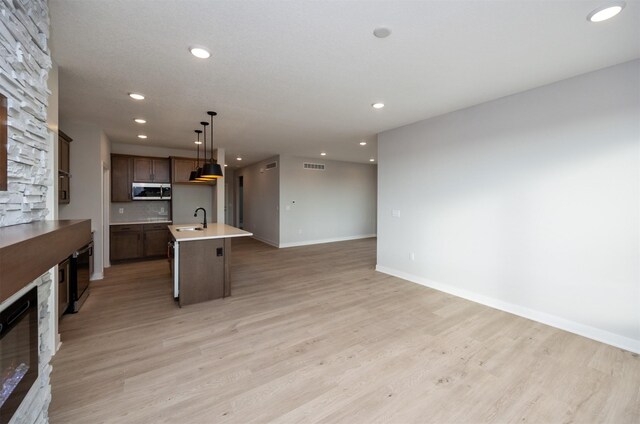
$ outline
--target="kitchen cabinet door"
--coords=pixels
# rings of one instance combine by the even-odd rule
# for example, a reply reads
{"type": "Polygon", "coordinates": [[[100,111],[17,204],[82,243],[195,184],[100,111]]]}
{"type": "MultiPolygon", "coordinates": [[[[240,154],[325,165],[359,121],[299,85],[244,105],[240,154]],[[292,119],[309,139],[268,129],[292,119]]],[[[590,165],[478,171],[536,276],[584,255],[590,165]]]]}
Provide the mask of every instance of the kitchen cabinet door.
{"type": "Polygon", "coordinates": [[[59,318],[64,314],[68,307],[69,303],[69,277],[70,263],[69,259],[67,259],[58,265],[58,316],[59,318]]]}
{"type": "Polygon", "coordinates": [[[70,173],[70,144],[72,140],[71,138],[61,131],[59,131],[58,134],[59,157],[58,163],[59,167],[58,168],[59,172],[62,172],[68,174],[70,173]]]}
{"type": "Polygon", "coordinates": [[[133,182],[144,182],[171,183],[170,159],[141,157],[134,157],[133,162],[133,182]]]}
{"type": "Polygon", "coordinates": [[[63,132],[59,130],[58,133],[58,190],[59,195],[58,198],[58,204],[70,204],[70,144],[73,140],[63,132]]]}
{"type": "Polygon", "coordinates": [[[120,155],[111,155],[111,202],[127,202],[132,200],[131,195],[132,186],[131,173],[131,169],[132,165],[131,161],[131,157],[120,155]]]}
{"type": "Polygon", "coordinates": [[[58,178],[58,194],[59,192],[58,203],[61,204],[70,204],[70,176],[67,174],[59,173],[58,178]]]}
{"type": "Polygon", "coordinates": [[[149,158],[141,157],[135,157],[133,160],[133,182],[153,182],[153,159],[149,158]]]}
{"type": "Polygon", "coordinates": [[[172,175],[173,179],[172,183],[189,183],[189,179],[191,171],[195,170],[195,165],[196,161],[192,159],[173,158],[173,170],[172,175]]]}
{"type": "Polygon", "coordinates": [[[170,159],[152,159],[152,173],[153,181],[159,183],[171,183],[170,159]]]}
{"type": "Polygon", "coordinates": [[[139,258],[143,256],[142,225],[119,226],[112,226],[110,234],[110,259],[114,261],[139,258]]]}
{"type": "Polygon", "coordinates": [[[144,257],[166,256],[167,252],[168,243],[170,238],[170,232],[166,229],[159,230],[144,230],[144,257]]]}

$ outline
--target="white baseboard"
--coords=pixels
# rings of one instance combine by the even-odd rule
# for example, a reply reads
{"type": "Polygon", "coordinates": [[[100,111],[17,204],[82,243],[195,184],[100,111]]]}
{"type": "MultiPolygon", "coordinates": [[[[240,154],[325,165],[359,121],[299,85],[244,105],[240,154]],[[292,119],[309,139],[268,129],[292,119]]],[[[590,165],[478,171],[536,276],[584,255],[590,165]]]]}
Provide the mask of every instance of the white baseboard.
{"type": "Polygon", "coordinates": [[[253,238],[263,243],[270,245],[274,247],[279,247],[277,243],[270,240],[265,239],[255,235],[255,233],[252,238],[253,238]]]}
{"type": "Polygon", "coordinates": [[[55,350],[56,351],[52,352],[52,356],[56,356],[55,355],[60,349],[62,343],[61,338],[59,333],[57,333],[56,336],[56,343],[55,350]]]}
{"type": "Polygon", "coordinates": [[[328,243],[346,241],[359,239],[372,238],[378,236],[375,234],[368,234],[364,235],[361,235],[342,237],[324,239],[314,240],[310,240],[298,242],[282,243],[278,246],[281,248],[295,247],[302,246],[328,243]]]}
{"type": "Polygon", "coordinates": [[[100,280],[104,278],[104,274],[101,272],[95,272],[97,273],[93,273],[90,279],[91,281],[96,280],[100,280]]]}
{"type": "Polygon", "coordinates": [[[475,293],[446,284],[441,283],[391,268],[383,266],[375,265],[377,271],[440,291],[519,316],[595,340],[636,353],[640,353],[640,341],[580,323],[525,307],[475,293]]]}

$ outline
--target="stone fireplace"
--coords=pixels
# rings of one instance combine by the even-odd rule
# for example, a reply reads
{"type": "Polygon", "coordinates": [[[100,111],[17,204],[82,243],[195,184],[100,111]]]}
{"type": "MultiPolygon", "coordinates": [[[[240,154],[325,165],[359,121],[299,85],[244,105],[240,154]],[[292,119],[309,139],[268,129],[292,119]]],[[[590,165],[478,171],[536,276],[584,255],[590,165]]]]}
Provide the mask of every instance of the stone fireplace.
{"type": "MultiPolygon", "coordinates": [[[[49,33],[48,5],[46,0],[0,0],[0,93],[7,98],[7,191],[0,191],[0,228],[44,220],[47,215],[47,191],[52,184],[52,165],[48,158],[51,147],[47,125],[47,106],[50,93],[47,86],[48,73],[51,67],[51,59],[48,45],[49,33]]],[[[38,296],[38,377],[9,422],[27,424],[48,422],[48,407],[51,396],[49,380],[50,370],[49,362],[54,348],[51,333],[51,314],[55,315],[52,291],[52,271],[42,270],[39,277],[35,275],[24,281],[19,282],[24,288],[0,302],[0,311],[4,310],[29,289],[36,287],[38,296]]],[[[0,278],[7,273],[7,266],[0,266],[0,278]]],[[[2,280],[0,286],[6,283],[2,280]]]]}
{"type": "MultiPolygon", "coordinates": [[[[51,400],[49,378],[51,368],[49,364],[52,353],[50,344],[48,340],[50,328],[49,322],[50,308],[48,300],[51,288],[51,281],[50,274],[46,273],[4,302],[0,306],[0,311],[6,311],[27,293],[34,289],[37,293],[36,319],[37,323],[37,339],[36,346],[37,352],[35,374],[35,381],[30,381],[30,386],[26,388],[27,392],[25,396],[19,400],[17,409],[5,411],[5,407],[9,402],[4,405],[0,417],[0,423],[48,423],[48,407],[51,400]],[[5,416],[9,413],[13,416],[5,416]]],[[[2,340],[2,350],[13,349],[8,344],[14,341],[6,336],[2,340]]],[[[3,368],[2,372],[8,371],[3,368]]]]}

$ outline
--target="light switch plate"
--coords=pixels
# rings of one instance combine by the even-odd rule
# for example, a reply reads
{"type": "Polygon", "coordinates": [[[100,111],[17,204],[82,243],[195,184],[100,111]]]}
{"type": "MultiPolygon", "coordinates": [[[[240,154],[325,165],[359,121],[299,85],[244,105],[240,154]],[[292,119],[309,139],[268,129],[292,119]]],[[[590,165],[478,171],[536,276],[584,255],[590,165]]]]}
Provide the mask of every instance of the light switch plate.
{"type": "Polygon", "coordinates": [[[400,210],[395,209],[393,210],[392,211],[392,216],[398,218],[400,217],[400,210]]]}

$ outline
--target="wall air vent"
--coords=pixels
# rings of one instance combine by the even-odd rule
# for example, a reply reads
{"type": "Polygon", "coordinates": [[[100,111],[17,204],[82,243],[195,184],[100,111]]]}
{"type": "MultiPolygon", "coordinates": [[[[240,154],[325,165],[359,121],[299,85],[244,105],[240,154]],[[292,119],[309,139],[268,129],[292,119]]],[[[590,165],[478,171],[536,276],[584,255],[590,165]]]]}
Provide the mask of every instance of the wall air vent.
{"type": "Polygon", "coordinates": [[[273,161],[275,162],[273,162],[266,164],[265,169],[268,170],[272,169],[277,168],[277,162],[273,161]]]}
{"type": "Polygon", "coordinates": [[[324,171],[325,169],[325,164],[310,163],[304,162],[303,164],[303,168],[309,170],[315,170],[324,171]]]}

